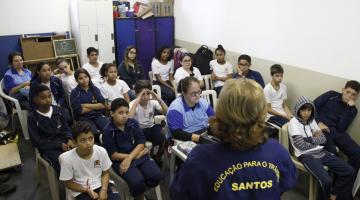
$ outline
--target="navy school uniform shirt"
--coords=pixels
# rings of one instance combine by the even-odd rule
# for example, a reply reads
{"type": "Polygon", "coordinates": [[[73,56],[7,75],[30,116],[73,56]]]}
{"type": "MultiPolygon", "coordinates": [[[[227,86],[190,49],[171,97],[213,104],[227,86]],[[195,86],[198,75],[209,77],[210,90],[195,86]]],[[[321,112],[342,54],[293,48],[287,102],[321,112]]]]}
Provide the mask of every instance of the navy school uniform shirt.
{"type": "Polygon", "coordinates": [[[330,128],[330,130],[338,132],[346,132],[349,126],[356,116],[358,111],[355,106],[349,106],[342,101],[342,94],[335,91],[329,91],[316,98],[314,102],[316,111],[315,114],[315,118],[318,123],[322,122],[330,128]]]}
{"type": "Polygon", "coordinates": [[[32,111],[29,115],[28,120],[28,128],[31,141],[34,146],[39,149],[39,152],[49,150],[62,149],[62,143],[66,143],[68,139],[72,139],[72,134],[67,122],[64,114],[61,108],[56,106],[52,106],[53,111],[51,117],[51,118],[43,116],[36,111],[32,111]]]}
{"type": "MultiPolygon", "coordinates": [[[[115,152],[128,154],[132,152],[135,147],[139,144],[145,144],[145,136],[137,121],[131,118],[129,118],[125,125],[124,131],[117,128],[113,121],[112,121],[104,127],[103,132],[102,141],[103,139],[103,146],[107,151],[110,157],[115,152]]],[[[114,169],[118,171],[118,168],[121,161],[116,160],[116,161],[112,160],[114,169]]]]}
{"type": "Polygon", "coordinates": [[[81,114],[82,110],[81,104],[100,103],[105,103],[105,100],[101,94],[100,90],[95,86],[91,86],[93,87],[93,90],[90,86],[87,91],[83,90],[78,84],[72,91],[70,97],[71,104],[76,121],[77,120],[81,117],[85,117],[89,119],[98,117],[102,115],[103,114],[103,110],[93,110],[87,113],[81,114]]]}
{"type": "Polygon", "coordinates": [[[135,63],[136,67],[136,69],[132,68],[134,67],[129,66],[129,70],[126,70],[125,63],[123,62],[119,65],[118,69],[119,73],[121,79],[124,80],[131,89],[135,89],[133,87],[138,80],[140,80],[144,79],[144,73],[141,65],[139,62],[135,63]]]}
{"type": "MultiPolygon", "coordinates": [[[[259,72],[249,69],[249,71],[247,75],[246,74],[245,78],[251,79],[255,81],[262,86],[263,89],[265,86],[265,84],[261,74],[259,72]]],[[[236,78],[240,78],[239,74],[238,73],[234,73],[233,76],[233,78],[238,79],[236,78]]]]}
{"type": "Polygon", "coordinates": [[[170,195],[173,200],[204,200],[217,199],[221,200],[230,199],[240,199],[279,200],[281,194],[289,189],[297,183],[297,170],[292,161],[288,153],[276,140],[270,139],[267,142],[259,146],[254,149],[241,151],[231,149],[230,146],[223,143],[199,145],[191,151],[187,159],[182,165],[180,169],[176,175],[171,187],[170,195]]]}
{"type": "MultiPolygon", "coordinates": [[[[62,81],[58,78],[54,76],[51,76],[50,79],[50,88],[52,95],[53,95],[56,102],[60,107],[66,107],[65,92],[62,83],[62,81]]],[[[32,80],[30,85],[30,89],[29,96],[30,101],[29,103],[32,110],[36,110],[36,106],[33,101],[33,91],[32,91],[35,87],[36,86],[41,84],[41,80],[39,78],[35,78],[37,79],[32,80]]]]}

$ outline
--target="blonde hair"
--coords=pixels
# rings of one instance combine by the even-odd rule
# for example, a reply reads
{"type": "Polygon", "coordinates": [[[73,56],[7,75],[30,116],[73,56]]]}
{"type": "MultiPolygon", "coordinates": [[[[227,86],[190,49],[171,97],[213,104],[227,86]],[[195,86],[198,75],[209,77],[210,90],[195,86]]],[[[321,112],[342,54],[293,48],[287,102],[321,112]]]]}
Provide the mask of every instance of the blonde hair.
{"type": "Polygon", "coordinates": [[[214,134],[224,142],[230,144],[231,148],[243,150],[253,148],[267,141],[267,137],[264,133],[265,129],[265,120],[267,109],[264,94],[261,86],[253,80],[247,79],[238,79],[236,80],[228,80],[223,87],[218,100],[216,108],[216,114],[214,118],[210,119],[210,125],[214,134]]]}

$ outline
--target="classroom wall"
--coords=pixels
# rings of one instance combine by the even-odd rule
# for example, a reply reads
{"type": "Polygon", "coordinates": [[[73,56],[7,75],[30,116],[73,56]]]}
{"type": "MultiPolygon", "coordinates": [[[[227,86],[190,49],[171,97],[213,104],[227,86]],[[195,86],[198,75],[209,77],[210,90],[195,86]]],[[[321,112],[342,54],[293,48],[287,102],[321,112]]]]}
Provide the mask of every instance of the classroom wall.
{"type": "Polygon", "coordinates": [[[214,47],[220,43],[228,50],[235,52],[244,53],[260,58],[280,62],[310,70],[344,78],[360,80],[360,55],[360,19],[360,1],[356,0],[343,1],[339,0],[304,0],[300,1],[294,0],[226,0],[222,1],[212,0],[180,0],[175,2],[174,10],[176,22],[175,39],[201,44],[207,44],[214,47]]]}
{"type": "Polygon", "coordinates": [[[0,9],[0,20],[1,18],[0,36],[10,35],[27,34],[35,33],[58,32],[65,32],[70,30],[69,2],[69,0],[1,0],[0,9]]]}

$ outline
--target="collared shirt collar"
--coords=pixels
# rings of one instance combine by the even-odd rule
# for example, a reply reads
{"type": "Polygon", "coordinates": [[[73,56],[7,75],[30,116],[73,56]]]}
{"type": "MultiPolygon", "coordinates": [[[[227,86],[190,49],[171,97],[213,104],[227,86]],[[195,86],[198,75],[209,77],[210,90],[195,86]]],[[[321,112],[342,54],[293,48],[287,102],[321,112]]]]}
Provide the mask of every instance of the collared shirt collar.
{"type": "MultiPolygon", "coordinates": [[[[193,110],[193,107],[189,107],[186,102],[184,98],[185,97],[181,95],[181,97],[185,111],[193,110]]],[[[199,107],[200,106],[199,102],[197,103],[196,103],[194,107],[199,107]]]]}

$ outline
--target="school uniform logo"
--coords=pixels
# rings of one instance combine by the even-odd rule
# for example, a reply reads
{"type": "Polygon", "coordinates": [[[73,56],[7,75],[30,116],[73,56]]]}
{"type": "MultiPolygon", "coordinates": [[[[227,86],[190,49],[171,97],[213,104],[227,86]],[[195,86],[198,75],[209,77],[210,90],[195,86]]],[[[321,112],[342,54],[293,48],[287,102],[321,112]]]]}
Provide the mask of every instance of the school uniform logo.
{"type": "Polygon", "coordinates": [[[101,160],[95,160],[94,163],[94,168],[101,168],[100,161],[101,160]]]}

